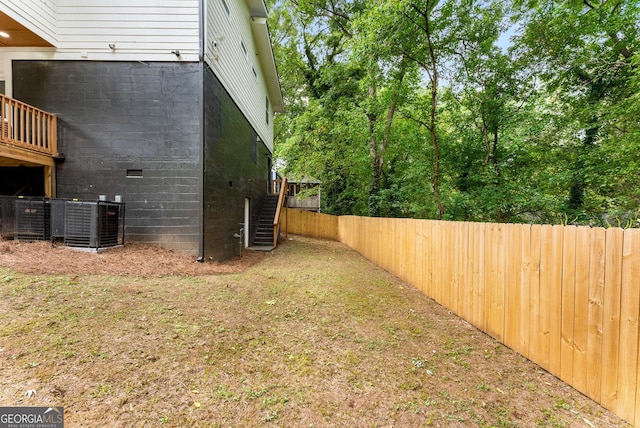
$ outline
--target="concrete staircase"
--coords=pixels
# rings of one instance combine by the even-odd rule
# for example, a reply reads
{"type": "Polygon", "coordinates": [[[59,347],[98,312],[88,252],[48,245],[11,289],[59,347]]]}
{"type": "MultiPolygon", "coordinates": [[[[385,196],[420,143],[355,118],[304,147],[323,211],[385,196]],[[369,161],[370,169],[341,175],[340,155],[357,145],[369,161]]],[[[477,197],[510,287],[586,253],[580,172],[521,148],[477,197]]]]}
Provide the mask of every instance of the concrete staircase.
{"type": "Polygon", "coordinates": [[[267,195],[264,200],[260,216],[256,233],[253,240],[253,247],[273,247],[273,234],[274,232],[273,223],[278,203],[278,195],[267,195]]]}

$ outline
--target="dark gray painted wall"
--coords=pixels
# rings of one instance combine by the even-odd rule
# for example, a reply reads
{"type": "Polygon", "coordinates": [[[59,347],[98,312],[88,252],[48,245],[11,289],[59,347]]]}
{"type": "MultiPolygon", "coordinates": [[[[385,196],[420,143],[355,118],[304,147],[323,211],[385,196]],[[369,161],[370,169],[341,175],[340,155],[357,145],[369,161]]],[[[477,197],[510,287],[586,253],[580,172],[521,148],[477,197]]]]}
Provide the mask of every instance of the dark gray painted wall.
{"type": "Polygon", "coordinates": [[[250,198],[251,202],[252,229],[256,228],[263,199],[267,191],[268,181],[268,158],[271,154],[262,142],[258,142],[256,134],[246,119],[210,69],[205,68],[204,76],[205,96],[205,137],[206,141],[204,163],[204,256],[216,259],[226,258],[239,252],[239,240],[233,237],[233,233],[239,231],[240,225],[244,220],[244,198],[250,198]]]}
{"type": "Polygon", "coordinates": [[[151,243],[193,254],[198,254],[201,233],[202,151],[201,135],[202,65],[198,63],[161,63],[62,61],[13,61],[13,97],[58,115],[60,149],[66,160],[57,167],[57,196],[63,198],[97,199],[99,195],[106,194],[110,200],[117,194],[122,195],[126,204],[126,240],[151,243]],[[142,170],[142,178],[127,178],[127,170],[142,170]]]}
{"type": "Polygon", "coordinates": [[[200,237],[203,236],[202,249],[205,259],[222,260],[238,254],[240,241],[233,236],[244,220],[244,198],[251,198],[252,230],[256,227],[262,202],[267,190],[269,152],[232,99],[211,71],[198,63],[151,63],[68,61],[13,61],[13,96],[18,99],[58,115],[59,133],[59,148],[66,160],[57,166],[57,196],[63,198],[96,199],[103,193],[110,199],[121,194],[126,202],[126,240],[157,244],[195,255],[200,253],[200,237]],[[141,170],[142,178],[127,178],[127,170],[141,170]],[[202,129],[203,109],[204,102],[204,129],[202,129]],[[202,133],[206,142],[203,152],[202,133]]]}

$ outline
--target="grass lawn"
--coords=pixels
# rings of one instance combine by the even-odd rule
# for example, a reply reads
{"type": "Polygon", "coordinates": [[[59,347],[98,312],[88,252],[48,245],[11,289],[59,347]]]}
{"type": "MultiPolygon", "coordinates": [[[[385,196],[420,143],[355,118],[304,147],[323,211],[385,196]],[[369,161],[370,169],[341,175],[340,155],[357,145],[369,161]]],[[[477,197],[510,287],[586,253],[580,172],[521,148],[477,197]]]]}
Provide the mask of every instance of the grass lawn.
{"type": "MultiPolygon", "coordinates": [[[[151,276],[71,274],[47,275],[21,273],[0,267],[0,406],[65,406],[65,427],[239,426],[339,427],[412,426],[580,427],[628,426],[617,417],[405,284],[340,243],[294,237],[255,265],[238,274],[198,276],[151,276]]],[[[70,257],[91,257],[71,252],[70,257]]]]}

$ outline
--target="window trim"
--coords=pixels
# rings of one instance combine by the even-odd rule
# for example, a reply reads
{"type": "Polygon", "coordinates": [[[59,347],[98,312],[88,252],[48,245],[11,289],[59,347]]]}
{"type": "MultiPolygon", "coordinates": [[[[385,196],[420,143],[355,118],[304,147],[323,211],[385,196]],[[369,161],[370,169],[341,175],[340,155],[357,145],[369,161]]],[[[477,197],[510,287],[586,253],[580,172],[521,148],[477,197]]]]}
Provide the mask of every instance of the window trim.
{"type": "Polygon", "coordinates": [[[230,17],[230,10],[228,5],[227,0],[221,0],[223,7],[228,17],[229,15],[230,17]]]}
{"type": "Polygon", "coordinates": [[[270,110],[270,104],[269,97],[267,96],[265,96],[266,104],[265,115],[266,123],[269,124],[270,110]]]}
{"type": "Polygon", "coordinates": [[[243,39],[240,40],[241,48],[242,50],[246,59],[248,59],[248,50],[245,43],[243,39]]]}

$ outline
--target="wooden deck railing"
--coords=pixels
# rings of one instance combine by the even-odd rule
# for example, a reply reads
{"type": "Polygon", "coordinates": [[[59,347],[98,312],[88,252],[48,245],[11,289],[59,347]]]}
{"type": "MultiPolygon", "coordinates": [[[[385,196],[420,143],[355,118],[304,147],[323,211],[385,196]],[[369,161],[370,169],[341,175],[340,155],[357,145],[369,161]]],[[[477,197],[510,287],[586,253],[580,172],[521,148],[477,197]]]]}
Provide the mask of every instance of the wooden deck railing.
{"type": "Polygon", "coordinates": [[[283,180],[281,179],[276,179],[271,181],[271,194],[274,195],[279,195],[283,180]]]}
{"type": "Polygon", "coordinates": [[[281,213],[288,187],[287,184],[287,178],[285,177],[281,180],[274,180],[274,191],[276,187],[276,182],[279,182],[279,191],[278,204],[277,206],[273,224],[273,246],[275,247],[277,244],[278,236],[279,234],[280,220],[281,213]]]}
{"type": "Polygon", "coordinates": [[[19,148],[30,150],[41,154],[53,156],[57,155],[57,125],[56,116],[27,104],[6,96],[0,94],[0,142],[19,148]]]}

